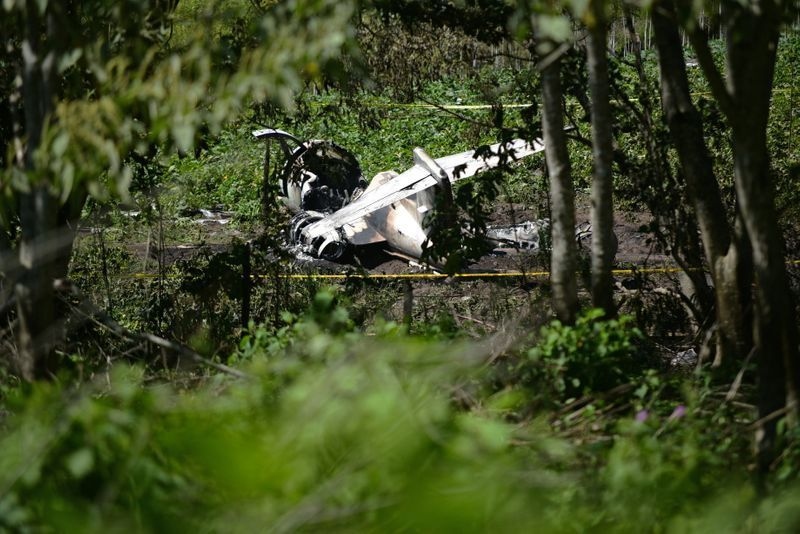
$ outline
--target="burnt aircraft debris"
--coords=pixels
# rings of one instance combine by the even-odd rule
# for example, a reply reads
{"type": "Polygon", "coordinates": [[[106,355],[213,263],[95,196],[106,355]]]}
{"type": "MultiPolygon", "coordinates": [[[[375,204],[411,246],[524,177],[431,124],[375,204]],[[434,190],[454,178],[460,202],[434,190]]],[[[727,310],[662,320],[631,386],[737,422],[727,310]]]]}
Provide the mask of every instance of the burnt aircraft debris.
{"type": "MultiPolygon", "coordinates": [[[[483,150],[472,150],[434,159],[421,148],[413,149],[414,165],[403,173],[392,171],[379,172],[369,183],[364,177],[356,157],[346,149],[330,141],[315,140],[303,141],[288,132],[271,128],[251,132],[256,139],[267,141],[264,166],[264,181],[279,185],[281,199],[293,214],[288,233],[290,240],[304,252],[316,257],[335,261],[342,258],[347,247],[383,243],[394,252],[418,262],[429,242],[429,232],[424,220],[433,210],[437,200],[452,203],[452,184],[486,170],[527,157],[545,149],[540,139],[530,142],[520,139],[494,144],[483,150]],[[270,145],[276,141],[283,161],[272,166],[270,145]]],[[[487,228],[486,239],[495,247],[539,250],[541,233],[549,230],[549,222],[545,219],[508,226],[487,228]]],[[[576,229],[576,236],[584,238],[590,229],[583,227],[576,229]]]]}

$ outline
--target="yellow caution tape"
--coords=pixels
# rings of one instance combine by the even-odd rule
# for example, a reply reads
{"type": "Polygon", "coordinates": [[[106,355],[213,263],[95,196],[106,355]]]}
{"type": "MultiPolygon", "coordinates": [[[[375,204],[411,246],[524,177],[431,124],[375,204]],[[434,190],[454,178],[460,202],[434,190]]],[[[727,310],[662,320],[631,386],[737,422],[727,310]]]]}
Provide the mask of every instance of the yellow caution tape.
{"type": "Polygon", "coordinates": [[[501,106],[504,108],[521,108],[530,107],[533,103],[501,104],[494,105],[490,104],[414,104],[392,103],[378,103],[370,105],[377,107],[417,108],[426,109],[448,109],[459,110],[482,109],[489,109],[501,106]]]}
{"type": "MultiPolygon", "coordinates": [[[[306,279],[335,280],[358,279],[444,279],[448,278],[459,279],[510,278],[518,277],[545,278],[550,276],[550,271],[531,271],[513,270],[515,271],[457,273],[453,275],[434,272],[412,273],[293,273],[262,274],[250,275],[254,279],[267,279],[271,278],[290,279],[306,279]]],[[[613,269],[612,274],[618,276],[640,274],[673,274],[683,271],[680,267],[665,267],[636,267],[624,269],[613,269]]],[[[157,273],[134,273],[127,275],[123,275],[124,278],[141,279],[176,278],[182,275],[174,274],[166,274],[161,276],[157,273]]],[[[800,260],[790,260],[785,263],[791,265],[800,265],[800,260]]]]}
{"type": "Polygon", "coordinates": [[[549,272],[544,271],[536,272],[510,271],[503,272],[471,273],[457,273],[453,275],[432,272],[426,273],[397,273],[393,274],[381,273],[354,273],[320,274],[313,273],[301,274],[255,275],[260,278],[270,278],[275,277],[293,279],[404,279],[434,279],[457,278],[489,278],[512,277],[521,277],[525,276],[534,277],[544,277],[549,276],[549,272]]]}
{"type": "MultiPolygon", "coordinates": [[[[505,109],[524,108],[534,105],[533,103],[485,104],[441,104],[419,103],[404,103],[382,102],[365,102],[366,106],[371,107],[376,107],[418,109],[434,109],[457,110],[488,109],[501,106],[505,109]]],[[[773,90],[773,93],[785,93],[794,90],[791,88],[778,88],[773,90]]],[[[691,93],[691,96],[707,96],[713,94],[709,91],[691,93]]],[[[630,101],[634,102],[640,99],[631,97],[630,101]]],[[[324,104],[315,102],[314,104],[324,104]]],[[[618,102],[616,99],[612,101],[618,102]]]]}

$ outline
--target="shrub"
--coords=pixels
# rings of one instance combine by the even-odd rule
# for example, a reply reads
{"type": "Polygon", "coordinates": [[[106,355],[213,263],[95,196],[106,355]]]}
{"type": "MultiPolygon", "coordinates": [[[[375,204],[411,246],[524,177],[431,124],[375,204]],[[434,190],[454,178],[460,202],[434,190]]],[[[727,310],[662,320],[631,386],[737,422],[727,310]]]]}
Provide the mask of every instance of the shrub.
{"type": "Polygon", "coordinates": [[[573,327],[555,320],[541,328],[539,343],[529,350],[519,369],[525,382],[552,397],[564,400],[590,392],[605,391],[630,380],[639,366],[636,357],[636,341],[642,337],[641,331],[632,326],[633,317],[624,315],[615,319],[603,320],[603,310],[591,309],[580,315],[573,327]]]}

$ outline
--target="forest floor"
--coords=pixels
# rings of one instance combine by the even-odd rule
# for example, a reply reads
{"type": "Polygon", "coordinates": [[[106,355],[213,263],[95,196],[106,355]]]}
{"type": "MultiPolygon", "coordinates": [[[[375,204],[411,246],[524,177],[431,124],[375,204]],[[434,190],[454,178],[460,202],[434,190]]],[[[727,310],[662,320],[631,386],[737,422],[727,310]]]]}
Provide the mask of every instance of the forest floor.
{"type": "MultiPolygon", "coordinates": [[[[196,232],[183,232],[185,239],[182,243],[166,242],[160,250],[165,264],[169,265],[179,260],[189,259],[202,250],[222,252],[228,250],[234,240],[245,241],[258,237],[259,228],[242,229],[230,224],[225,212],[217,212],[210,218],[207,212],[194,214],[191,220],[197,227],[196,232]]],[[[615,214],[614,231],[618,241],[618,247],[615,259],[616,267],[620,269],[661,267],[674,265],[672,258],[659,248],[645,227],[651,219],[648,213],[617,210],[615,214]]],[[[398,274],[419,272],[422,267],[388,251],[381,245],[363,247],[355,251],[349,262],[336,263],[312,258],[302,254],[297,254],[296,265],[302,271],[316,271],[329,273],[344,272],[355,266],[370,274],[398,274]]],[[[469,266],[468,272],[505,272],[512,271],[541,272],[549,269],[548,260],[541,253],[504,248],[494,250],[469,266]]],[[[488,221],[490,225],[510,225],[538,219],[536,210],[522,204],[498,203],[488,221]]],[[[157,249],[152,242],[134,240],[126,244],[129,251],[143,263],[148,254],[154,259],[157,249]]],[[[590,210],[588,200],[579,199],[576,211],[576,221],[578,225],[590,223],[590,210]]],[[[581,242],[583,252],[587,253],[588,241],[581,242]]]]}
{"type": "MultiPolygon", "coordinates": [[[[413,320],[419,324],[433,324],[446,315],[460,328],[477,337],[495,332],[516,321],[516,331],[531,331],[550,319],[548,272],[550,260],[548,254],[512,249],[497,250],[484,256],[467,268],[468,273],[488,273],[486,277],[455,278],[427,277],[428,271],[418,264],[389,253],[380,244],[356,250],[349,263],[335,263],[299,254],[279,268],[290,274],[324,275],[318,283],[348,286],[349,298],[374,315],[396,321],[404,320],[409,294],[413,293],[413,320]],[[329,278],[341,274],[379,275],[364,281],[329,278]]],[[[690,331],[685,312],[676,297],[681,285],[672,259],[657,247],[646,227],[651,218],[648,213],[617,210],[614,229],[618,242],[615,280],[621,312],[639,314],[639,310],[656,309],[660,311],[651,317],[637,317],[651,336],[674,339],[668,344],[682,351],[691,341],[684,336],[690,331]],[[653,298],[663,301],[653,308],[653,298]]],[[[152,275],[176,263],[192,262],[197,258],[228,254],[239,244],[259,237],[264,227],[238,225],[224,212],[211,212],[187,214],[171,224],[179,230],[166,232],[167,237],[159,246],[152,230],[146,233],[139,229],[117,246],[123,246],[130,253],[132,269],[152,275]]],[[[488,222],[493,225],[509,225],[537,219],[537,211],[529,205],[498,202],[488,222]]],[[[583,241],[579,264],[581,274],[579,298],[588,304],[589,258],[588,243],[583,241]]],[[[580,225],[590,220],[589,200],[583,195],[577,201],[576,222],[580,225]]],[[[275,271],[275,267],[253,263],[251,272],[257,275],[275,271]]],[[[270,284],[269,277],[260,277],[255,283],[270,284]]],[[[87,233],[83,237],[90,245],[92,237],[87,233]]]]}
{"type": "MultiPolygon", "coordinates": [[[[356,250],[348,263],[335,263],[300,254],[280,263],[272,250],[256,254],[251,272],[255,275],[254,285],[278,298],[277,307],[287,305],[284,294],[271,287],[276,273],[298,278],[295,288],[305,284],[318,288],[327,285],[339,286],[354,306],[364,311],[364,328],[369,331],[379,318],[399,322],[407,320],[411,308],[411,320],[419,328],[456,328],[477,339],[503,331],[520,338],[527,332],[533,332],[552,318],[548,275],[550,259],[547,254],[514,249],[495,250],[469,266],[465,272],[482,276],[450,277],[433,276],[420,265],[392,254],[378,244],[356,250]]],[[[619,209],[615,212],[614,229],[618,242],[615,264],[616,299],[621,313],[634,315],[640,328],[654,343],[659,359],[668,363],[687,351],[702,352],[703,340],[697,338],[680,272],[672,258],[660,248],[648,228],[651,218],[648,212],[619,209]]],[[[242,274],[234,250],[245,242],[256,239],[266,231],[263,225],[238,224],[230,213],[205,211],[185,214],[173,221],[165,220],[161,244],[154,236],[157,227],[131,222],[126,238],[112,245],[125,249],[130,258],[122,277],[133,278],[144,273],[143,281],[158,275],[160,269],[167,273],[173,265],[186,276],[215,257],[224,258],[234,279],[242,274]],[[196,266],[187,272],[186,265],[196,266]]],[[[537,219],[542,212],[523,204],[498,202],[488,222],[492,225],[509,225],[537,219]]],[[[585,307],[590,304],[588,242],[581,242],[582,247],[579,260],[579,298],[585,307]]],[[[576,222],[581,225],[590,221],[590,203],[585,195],[577,199],[576,222]]],[[[95,236],[87,231],[80,237],[86,246],[93,246],[95,236]]],[[[790,276],[800,277],[800,265],[792,265],[790,276]]],[[[790,251],[795,241],[789,240],[790,251]]]]}

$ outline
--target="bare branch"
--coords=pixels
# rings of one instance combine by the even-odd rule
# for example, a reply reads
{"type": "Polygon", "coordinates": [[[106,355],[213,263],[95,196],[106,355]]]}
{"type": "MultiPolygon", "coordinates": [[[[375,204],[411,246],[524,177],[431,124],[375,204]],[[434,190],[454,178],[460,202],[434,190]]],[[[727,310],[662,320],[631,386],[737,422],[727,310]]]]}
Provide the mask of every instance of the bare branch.
{"type": "Polygon", "coordinates": [[[562,57],[574,44],[570,42],[563,43],[548,54],[537,63],[536,67],[539,72],[543,72],[546,68],[562,57]]]}
{"type": "Polygon", "coordinates": [[[787,414],[796,408],[797,402],[795,401],[791,401],[784,406],[771,412],[750,424],[747,428],[748,431],[756,430],[764,424],[775,420],[787,414]]]}
{"type": "Polygon", "coordinates": [[[522,55],[499,51],[493,53],[474,56],[477,61],[484,61],[493,60],[500,57],[509,59],[513,59],[526,62],[532,63],[536,61],[535,57],[527,56],[527,57],[522,55]]]}
{"type": "Polygon", "coordinates": [[[238,378],[247,379],[252,377],[241,371],[226,365],[218,363],[202,356],[196,352],[181,344],[167,340],[158,336],[148,333],[138,333],[125,330],[125,336],[146,341],[167,349],[190,358],[194,361],[238,378]]]}
{"type": "Polygon", "coordinates": [[[755,354],[757,347],[753,347],[748,354],[743,363],[739,372],[738,372],[725,397],[725,402],[730,402],[735,398],[742,383],[743,377],[752,358],[755,354]]]}
{"type": "Polygon", "coordinates": [[[712,93],[720,108],[730,124],[735,116],[735,112],[733,99],[726,86],[725,80],[714,62],[710,48],[707,35],[702,30],[699,22],[694,21],[693,29],[687,30],[688,36],[697,56],[698,63],[702,69],[711,89],[712,93]]]}
{"type": "Polygon", "coordinates": [[[148,342],[176,353],[185,356],[198,363],[215,369],[221,372],[243,379],[250,379],[250,375],[232,367],[216,362],[204,357],[191,349],[179,343],[171,341],[149,333],[142,333],[130,331],[118,323],[105,312],[97,307],[90,301],[81,295],[77,288],[73,285],[61,280],[58,289],[68,291],[72,296],[81,298],[80,313],[97,324],[106,328],[121,337],[133,340],[148,342]]]}

